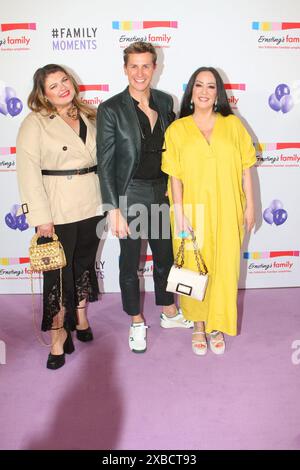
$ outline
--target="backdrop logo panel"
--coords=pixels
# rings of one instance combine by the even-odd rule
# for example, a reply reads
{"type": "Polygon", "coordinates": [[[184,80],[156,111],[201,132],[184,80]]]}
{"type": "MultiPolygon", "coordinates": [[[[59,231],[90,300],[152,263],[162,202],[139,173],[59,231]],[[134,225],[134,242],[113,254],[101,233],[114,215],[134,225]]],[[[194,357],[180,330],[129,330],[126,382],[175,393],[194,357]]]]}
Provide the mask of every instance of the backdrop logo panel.
{"type": "Polygon", "coordinates": [[[248,260],[248,274],[267,274],[272,273],[276,274],[289,273],[295,271],[295,265],[298,260],[300,251],[295,251],[292,250],[288,251],[281,251],[259,252],[245,252],[243,256],[244,260],[248,260]]]}
{"type": "Polygon", "coordinates": [[[261,143],[257,142],[259,143],[254,143],[256,149],[259,153],[257,156],[257,162],[256,166],[263,167],[300,167],[300,146],[300,142],[292,143],[293,142],[269,143],[261,143]],[[296,149],[299,149],[297,152],[296,149]]]}
{"type": "Polygon", "coordinates": [[[103,100],[100,94],[100,96],[99,97],[99,92],[109,92],[109,84],[102,84],[86,85],[82,84],[80,85],[79,86],[79,91],[82,92],[88,92],[88,96],[81,97],[81,101],[82,101],[87,104],[94,105],[98,106],[103,100]]]}
{"type": "Polygon", "coordinates": [[[170,47],[173,39],[172,30],[178,28],[178,21],[112,21],[112,29],[118,31],[130,31],[131,33],[123,34],[120,35],[118,40],[120,47],[125,48],[132,42],[141,41],[154,43],[156,47],[166,48],[170,47]],[[138,33],[132,34],[133,31],[138,31],[138,33]],[[149,29],[153,30],[155,31],[149,31],[149,29]]]}
{"type": "MultiPolygon", "coordinates": [[[[32,271],[29,267],[29,257],[12,258],[4,257],[0,259],[0,280],[15,280],[30,279],[32,271]]],[[[38,273],[33,273],[33,278],[38,280],[42,276],[38,273]]]]}
{"type": "Polygon", "coordinates": [[[15,171],[16,169],[16,147],[0,147],[0,172],[15,171]]]}
{"type": "Polygon", "coordinates": [[[257,31],[257,40],[258,48],[281,49],[300,49],[300,22],[261,22],[253,21],[252,24],[252,30],[257,31]]]}
{"type": "Polygon", "coordinates": [[[12,52],[17,51],[28,51],[31,49],[32,37],[31,32],[36,30],[36,23],[6,23],[4,24],[0,24],[0,51],[12,52]]]}
{"type": "Polygon", "coordinates": [[[57,52],[74,51],[83,51],[94,50],[98,48],[97,36],[98,32],[98,28],[93,26],[72,26],[58,27],[52,26],[51,31],[52,43],[52,49],[57,52]]]}
{"type": "Polygon", "coordinates": [[[227,92],[228,100],[233,110],[238,108],[238,103],[240,99],[240,92],[246,91],[246,84],[244,83],[234,83],[236,84],[230,83],[226,83],[224,84],[225,90],[230,90],[228,91],[227,92]]]}

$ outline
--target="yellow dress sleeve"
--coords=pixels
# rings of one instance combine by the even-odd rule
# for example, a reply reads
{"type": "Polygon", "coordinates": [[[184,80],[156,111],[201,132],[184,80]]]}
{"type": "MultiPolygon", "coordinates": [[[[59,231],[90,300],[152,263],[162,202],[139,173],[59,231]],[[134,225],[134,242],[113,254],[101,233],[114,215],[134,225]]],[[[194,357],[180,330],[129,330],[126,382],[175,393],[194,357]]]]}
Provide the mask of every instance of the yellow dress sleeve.
{"type": "Polygon", "coordinates": [[[249,168],[254,165],[257,161],[255,148],[252,139],[250,135],[240,120],[237,120],[238,126],[238,130],[239,144],[242,161],[243,170],[249,168]]]}
{"type": "Polygon", "coordinates": [[[165,140],[164,145],[165,151],[162,155],[162,171],[169,175],[179,179],[183,178],[182,177],[182,171],[180,161],[180,149],[178,143],[174,137],[175,137],[174,133],[174,129],[172,125],[166,130],[165,136],[165,140]]]}

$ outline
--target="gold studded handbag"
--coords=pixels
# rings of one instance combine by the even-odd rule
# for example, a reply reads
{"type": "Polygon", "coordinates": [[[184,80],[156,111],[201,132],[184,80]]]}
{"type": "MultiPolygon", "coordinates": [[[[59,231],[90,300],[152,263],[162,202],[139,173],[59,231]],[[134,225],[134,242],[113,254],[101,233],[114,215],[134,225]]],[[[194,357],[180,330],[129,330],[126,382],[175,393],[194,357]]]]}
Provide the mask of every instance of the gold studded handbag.
{"type": "Polygon", "coordinates": [[[62,246],[58,239],[57,235],[53,232],[53,241],[49,241],[48,243],[37,245],[38,237],[36,233],[32,238],[29,249],[30,265],[32,271],[39,272],[49,271],[53,270],[60,269],[66,266],[66,260],[64,251],[62,246]]]}

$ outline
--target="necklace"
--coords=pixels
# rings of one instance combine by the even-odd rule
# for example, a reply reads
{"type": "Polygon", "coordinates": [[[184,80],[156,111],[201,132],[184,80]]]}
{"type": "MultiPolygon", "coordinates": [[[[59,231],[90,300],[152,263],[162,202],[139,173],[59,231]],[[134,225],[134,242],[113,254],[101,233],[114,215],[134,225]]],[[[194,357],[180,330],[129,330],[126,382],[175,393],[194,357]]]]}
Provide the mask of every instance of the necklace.
{"type": "Polygon", "coordinates": [[[75,120],[79,119],[78,118],[78,109],[75,105],[71,105],[73,106],[67,111],[66,115],[72,119],[75,120]]]}

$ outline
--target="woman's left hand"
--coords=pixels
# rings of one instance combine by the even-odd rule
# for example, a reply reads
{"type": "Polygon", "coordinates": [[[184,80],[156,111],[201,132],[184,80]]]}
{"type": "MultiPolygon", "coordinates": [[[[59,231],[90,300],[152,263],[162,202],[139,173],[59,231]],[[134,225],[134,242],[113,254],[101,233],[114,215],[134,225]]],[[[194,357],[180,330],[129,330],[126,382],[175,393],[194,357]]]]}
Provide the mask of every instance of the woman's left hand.
{"type": "Polygon", "coordinates": [[[54,228],[54,224],[51,222],[47,223],[49,224],[44,224],[37,226],[37,233],[38,237],[42,237],[51,238],[53,237],[54,228]]]}
{"type": "Polygon", "coordinates": [[[244,215],[244,225],[247,232],[250,233],[253,228],[255,224],[255,213],[253,205],[248,207],[247,206],[244,215]]]}

